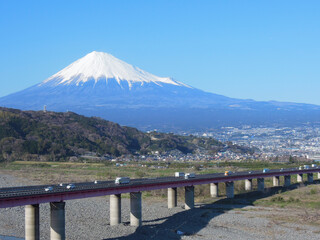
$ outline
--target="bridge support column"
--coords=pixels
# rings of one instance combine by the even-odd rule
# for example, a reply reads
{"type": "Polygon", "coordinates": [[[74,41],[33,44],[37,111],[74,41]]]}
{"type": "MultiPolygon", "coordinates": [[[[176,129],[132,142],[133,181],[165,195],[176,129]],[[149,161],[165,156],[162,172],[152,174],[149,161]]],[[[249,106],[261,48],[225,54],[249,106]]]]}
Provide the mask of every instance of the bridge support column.
{"type": "Polygon", "coordinates": [[[219,196],[218,191],[219,187],[218,189],[218,183],[211,183],[210,186],[210,193],[211,197],[217,197],[219,196]]]}
{"type": "Polygon", "coordinates": [[[114,195],[110,195],[110,225],[113,226],[117,225],[121,223],[121,194],[116,194],[114,195]]]}
{"type": "Polygon", "coordinates": [[[25,208],[25,240],[38,240],[40,239],[39,222],[39,204],[34,204],[36,205],[26,205],[25,208]]]}
{"type": "Polygon", "coordinates": [[[308,173],[307,175],[307,179],[308,183],[312,183],[313,181],[313,173],[308,173]]]}
{"type": "Polygon", "coordinates": [[[299,183],[303,182],[303,174],[297,174],[297,182],[299,183]]]}
{"type": "Polygon", "coordinates": [[[168,188],[168,208],[173,208],[177,206],[177,188],[168,188]]]}
{"type": "Polygon", "coordinates": [[[227,198],[234,198],[234,182],[228,182],[224,183],[226,184],[226,194],[227,198]]]}
{"type": "Polygon", "coordinates": [[[51,202],[50,205],[51,214],[50,225],[50,239],[53,240],[65,240],[65,202],[51,202]]]}
{"type": "Polygon", "coordinates": [[[185,189],[185,209],[193,209],[194,207],[194,186],[186,186],[185,189]]]}
{"type": "Polygon", "coordinates": [[[284,186],[287,187],[291,185],[291,175],[285,175],[284,178],[284,186]]]}
{"type": "Polygon", "coordinates": [[[264,178],[259,178],[257,179],[257,183],[258,191],[259,191],[263,192],[264,190],[264,178]]]}
{"type": "Polygon", "coordinates": [[[320,171],[318,174],[318,179],[320,179],[320,171]]]}
{"type": "Polygon", "coordinates": [[[246,179],[245,182],[245,190],[247,191],[251,191],[252,189],[252,179],[246,179]]]}
{"type": "Polygon", "coordinates": [[[278,176],[274,176],[273,179],[273,186],[279,186],[280,184],[280,177],[278,176]]]}
{"type": "Polygon", "coordinates": [[[141,192],[134,192],[130,193],[130,224],[131,226],[135,226],[137,227],[142,225],[142,209],[141,196],[141,192]]]}

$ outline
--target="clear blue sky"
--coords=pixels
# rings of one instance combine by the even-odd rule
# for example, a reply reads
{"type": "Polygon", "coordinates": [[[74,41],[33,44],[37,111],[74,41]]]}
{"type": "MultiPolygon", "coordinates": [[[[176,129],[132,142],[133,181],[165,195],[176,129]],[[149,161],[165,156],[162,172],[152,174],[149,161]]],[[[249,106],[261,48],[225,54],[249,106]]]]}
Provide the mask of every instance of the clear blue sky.
{"type": "Polygon", "coordinates": [[[39,83],[77,59],[94,50],[107,52],[129,63],[161,77],[169,76],[200,89],[237,98],[249,98],[257,100],[271,100],[301,102],[320,104],[320,1],[296,1],[292,0],[250,1],[177,0],[159,1],[120,0],[110,1],[57,1],[0,0],[0,97],[39,83]]]}

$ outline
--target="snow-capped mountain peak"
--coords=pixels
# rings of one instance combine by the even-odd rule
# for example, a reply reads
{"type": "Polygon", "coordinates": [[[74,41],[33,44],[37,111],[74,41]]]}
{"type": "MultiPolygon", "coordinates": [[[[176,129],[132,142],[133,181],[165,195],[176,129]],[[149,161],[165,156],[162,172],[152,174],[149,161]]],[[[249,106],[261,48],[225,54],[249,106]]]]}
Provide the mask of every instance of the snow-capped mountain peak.
{"type": "Polygon", "coordinates": [[[121,85],[120,81],[127,81],[129,86],[131,87],[132,83],[141,83],[141,85],[152,82],[161,86],[162,83],[188,87],[189,86],[169,78],[158,77],[139,68],[129,64],[107,53],[94,51],[76,61],[44,81],[39,85],[43,85],[49,83],[54,83],[54,85],[77,85],[82,84],[94,78],[95,82],[102,80],[107,82],[110,79],[114,79],[121,85]]]}

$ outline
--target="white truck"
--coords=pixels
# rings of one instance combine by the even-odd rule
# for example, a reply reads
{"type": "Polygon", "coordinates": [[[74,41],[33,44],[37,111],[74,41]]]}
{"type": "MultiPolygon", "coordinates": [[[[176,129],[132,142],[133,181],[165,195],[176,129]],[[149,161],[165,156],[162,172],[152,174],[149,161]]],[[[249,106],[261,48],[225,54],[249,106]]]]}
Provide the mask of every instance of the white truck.
{"type": "Polygon", "coordinates": [[[194,178],[195,178],[195,173],[186,173],[185,175],[185,179],[194,178]]]}
{"type": "Polygon", "coordinates": [[[115,184],[126,184],[130,183],[130,178],[128,177],[117,177],[115,180],[115,184]]]}
{"type": "Polygon", "coordinates": [[[175,177],[184,177],[185,175],[185,173],[183,172],[175,172],[175,177]]]}

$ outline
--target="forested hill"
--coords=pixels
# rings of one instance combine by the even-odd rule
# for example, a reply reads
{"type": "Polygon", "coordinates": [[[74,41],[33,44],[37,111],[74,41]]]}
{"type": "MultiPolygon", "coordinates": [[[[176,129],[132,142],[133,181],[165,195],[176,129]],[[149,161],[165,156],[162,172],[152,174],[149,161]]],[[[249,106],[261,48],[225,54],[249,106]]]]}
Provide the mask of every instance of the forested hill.
{"type": "Polygon", "coordinates": [[[227,146],[224,144],[211,138],[199,138],[192,136],[183,136],[154,132],[148,133],[144,133],[134,128],[128,127],[123,127],[115,123],[98,118],[93,117],[89,118],[70,112],[63,113],[36,111],[22,111],[14,109],[0,108],[0,149],[1,151],[0,160],[26,160],[30,159],[49,160],[55,161],[62,160],[67,160],[72,156],[79,156],[89,152],[95,153],[99,156],[117,156],[131,154],[147,154],[153,151],[158,151],[162,153],[177,149],[183,153],[192,153],[200,149],[204,149],[212,153],[228,148],[232,151],[241,152],[249,152],[249,149],[232,145],[227,146]]]}

